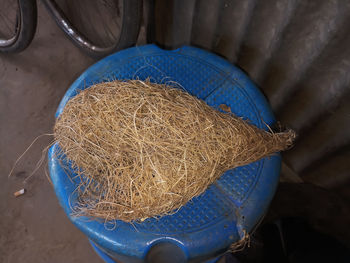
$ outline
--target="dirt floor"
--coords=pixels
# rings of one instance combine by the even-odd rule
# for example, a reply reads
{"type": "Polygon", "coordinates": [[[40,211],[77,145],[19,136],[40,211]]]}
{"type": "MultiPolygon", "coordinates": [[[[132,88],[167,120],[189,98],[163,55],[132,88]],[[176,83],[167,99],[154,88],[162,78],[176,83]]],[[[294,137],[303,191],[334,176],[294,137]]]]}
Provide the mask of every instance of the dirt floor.
{"type": "Polygon", "coordinates": [[[12,176],[8,178],[9,173],[15,161],[39,135],[51,133],[54,122],[54,114],[60,100],[71,83],[94,61],[80,52],[65,36],[48,15],[43,6],[39,4],[39,16],[37,32],[33,41],[29,48],[20,54],[12,55],[0,55],[0,177],[0,262],[7,263],[24,262],[28,263],[83,262],[102,262],[91,248],[86,237],[70,223],[59,205],[52,188],[45,175],[46,164],[42,166],[28,179],[24,181],[32,173],[41,157],[43,149],[48,145],[52,137],[44,136],[38,139],[15,167],[12,176]],[[12,193],[24,187],[28,191],[21,197],[15,198],[12,193]]]}

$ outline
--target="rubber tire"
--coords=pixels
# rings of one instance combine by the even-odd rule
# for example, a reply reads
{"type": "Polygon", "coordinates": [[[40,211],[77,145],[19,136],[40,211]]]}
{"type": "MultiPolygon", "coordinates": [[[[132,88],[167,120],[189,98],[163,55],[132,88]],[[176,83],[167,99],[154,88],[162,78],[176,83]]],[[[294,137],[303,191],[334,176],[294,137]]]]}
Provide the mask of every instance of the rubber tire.
{"type": "MultiPolygon", "coordinates": [[[[93,58],[98,59],[106,56],[117,51],[130,47],[136,44],[141,22],[142,14],[142,0],[123,0],[123,18],[121,30],[118,42],[113,46],[106,51],[97,51],[87,47],[83,45],[73,36],[67,33],[62,26],[60,17],[57,17],[48,7],[47,9],[52,16],[53,16],[56,23],[61,29],[79,49],[81,49],[84,53],[93,58]]],[[[45,6],[47,7],[46,0],[42,0],[45,6]]]]}
{"type": "Polygon", "coordinates": [[[7,53],[17,53],[22,51],[29,46],[35,34],[37,23],[37,7],[36,0],[18,0],[21,17],[21,24],[18,35],[16,41],[12,44],[8,46],[0,47],[0,52],[7,53]]]}

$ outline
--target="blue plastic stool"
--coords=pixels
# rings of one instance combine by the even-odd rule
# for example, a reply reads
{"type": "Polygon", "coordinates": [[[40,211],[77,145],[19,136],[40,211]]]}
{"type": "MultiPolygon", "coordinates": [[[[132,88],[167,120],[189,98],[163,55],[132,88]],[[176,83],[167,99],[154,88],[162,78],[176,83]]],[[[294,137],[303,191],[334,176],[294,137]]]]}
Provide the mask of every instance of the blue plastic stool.
{"type": "MultiPolygon", "coordinates": [[[[184,261],[206,262],[215,258],[224,252],[231,244],[243,238],[245,232],[250,232],[261,220],[274,194],[278,182],[281,160],[280,155],[276,153],[272,156],[242,167],[227,171],[201,195],[189,202],[176,213],[159,219],[152,218],[140,223],[131,224],[120,221],[105,224],[82,217],[72,217],[70,203],[74,205],[75,195],[73,194],[77,181],[71,182],[56,156],[58,145],[52,145],[48,154],[50,174],[56,194],[68,217],[93,242],[94,247],[106,262],[145,262],[150,254],[165,244],[169,244],[170,250],[182,255],[184,261]],[[108,229],[117,224],[113,230],[108,229]]],[[[96,83],[117,79],[145,79],[150,78],[152,82],[165,83],[175,81],[190,93],[205,101],[215,108],[224,103],[237,115],[249,120],[258,127],[267,129],[266,124],[271,125],[275,122],[271,109],[263,96],[249,78],[240,70],[222,58],[197,48],[187,46],[171,51],[163,50],[154,45],[131,48],[106,57],[89,68],[73,83],[63,98],[56,113],[57,118],[70,98],[76,95],[78,91],[96,83]]]]}

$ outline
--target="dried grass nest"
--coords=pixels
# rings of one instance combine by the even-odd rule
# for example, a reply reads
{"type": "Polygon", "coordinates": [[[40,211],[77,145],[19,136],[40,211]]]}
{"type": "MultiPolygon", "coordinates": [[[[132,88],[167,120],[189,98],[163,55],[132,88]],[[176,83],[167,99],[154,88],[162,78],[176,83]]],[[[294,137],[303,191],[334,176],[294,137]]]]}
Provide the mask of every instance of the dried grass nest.
{"type": "Polygon", "coordinates": [[[291,131],[276,133],[267,132],[256,127],[230,113],[222,113],[212,108],[202,101],[180,89],[161,84],[155,84],[148,81],[131,80],[101,83],[84,90],[67,102],[62,113],[55,123],[54,132],[55,140],[77,171],[79,176],[84,178],[78,188],[79,203],[74,209],[77,214],[109,220],[120,219],[128,222],[167,214],[181,207],[194,197],[200,194],[226,170],[248,164],[273,153],[284,150],[292,145],[295,133],[291,131]]]}

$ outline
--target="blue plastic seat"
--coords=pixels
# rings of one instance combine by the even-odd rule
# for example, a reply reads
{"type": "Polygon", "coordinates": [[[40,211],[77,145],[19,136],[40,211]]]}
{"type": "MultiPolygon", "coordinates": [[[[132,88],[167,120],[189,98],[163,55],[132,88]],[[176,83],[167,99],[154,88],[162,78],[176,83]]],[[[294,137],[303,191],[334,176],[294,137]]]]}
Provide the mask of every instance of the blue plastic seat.
{"type": "MultiPolygon", "coordinates": [[[[140,223],[131,224],[120,221],[107,223],[92,221],[88,218],[71,216],[71,203],[74,207],[74,191],[77,182],[69,179],[56,156],[58,145],[53,145],[49,151],[49,164],[50,174],[56,194],[68,217],[90,239],[106,261],[114,259],[123,262],[144,262],[151,248],[164,242],[172,244],[183,252],[185,259],[189,261],[196,260],[203,262],[214,258],[225,251],[231,244],[243,238],[245,232],[250,232],[262,218],[273,196],[278,182],[281,160],[280,155],[276,154],[245,166],[227,171],[201,195],[195,198],[174,214],[157,219],[152,218],[140,223]]],[[[146,46],[131,48],[106,57],[89,68],[75,81],[66,93],[56,113],[56,118],[60,115],[67,101],[79,91],[95,83],[117,79],[150,79],[154,82],[161,83],[177,82],[190,93],[205,101],[215,109],[221,104],[226,104],[237,115],[250,120],[254,125],[267,130],[266,124],[271,125],[275,122],[272,112],[266,100],[249,78],[240,70],[222,58],[197,48],[187,46],[171,51],[163,50],[154,45],[146,46]]]]}

